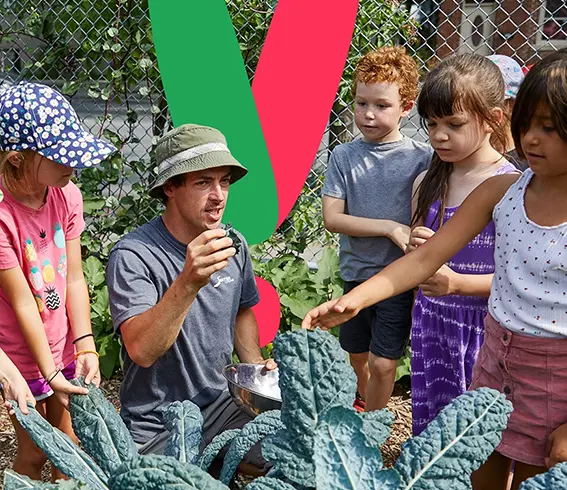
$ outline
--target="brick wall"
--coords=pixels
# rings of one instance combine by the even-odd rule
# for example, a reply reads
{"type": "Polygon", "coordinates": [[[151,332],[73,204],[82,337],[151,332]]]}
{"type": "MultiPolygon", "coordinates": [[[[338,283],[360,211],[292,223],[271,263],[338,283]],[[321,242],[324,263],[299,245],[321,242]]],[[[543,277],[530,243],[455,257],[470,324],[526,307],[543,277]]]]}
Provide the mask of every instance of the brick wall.
{"type": "MultiPolygon", "coordinates": [[[[521,64],[530,64],[537,60],[536,34],[539,27],[540,8],[543,0],[496,0],[497,8],[493,18],[496,26],[491,42],[494,52],[514,57],[521,64]]],[[[441,59],[457,51],[460,45],[459,26],[464,20],[462,9],[465,5],[463,0],[445,0],[440,3],[436,53],[441,59]]]]}
{"type": "Polygon", "coordinates": [[[513,57],[521,64],[528,64],[537,60],[535,56],[537,52],[536,43],[536,34],[539,27],[539,23],[541,0],[526,0],[522,1],[514,0],[503,0],[495,15],[495,20],[497,28],[493,37],[493,47],[497,53],[513,57]]]}
{"type": "Polygon", "coordinates": [[[441,59],[457,51],[460,43],[459,30],[459,26],[462,20],[461,2],[456,0],[445,0],[440,5],[440,10],[438,16],[438,29],[436,54],[441,59]]]}

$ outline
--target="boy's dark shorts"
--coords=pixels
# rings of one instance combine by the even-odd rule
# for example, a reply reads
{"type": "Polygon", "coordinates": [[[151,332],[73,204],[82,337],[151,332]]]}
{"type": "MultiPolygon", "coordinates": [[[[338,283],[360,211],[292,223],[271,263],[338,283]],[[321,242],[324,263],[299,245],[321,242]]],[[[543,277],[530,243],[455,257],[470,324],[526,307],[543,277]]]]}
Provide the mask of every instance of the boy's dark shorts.
{"type": "MultiPolygon", "coordinates": [[[[410,336],[412,307],[414,295],[411,290],[359,311],[358,315],[340,326],[339,340],[342,348],[349,353],[353,354],[370,352],[376,356],[395,360],[399,359],[405,355],[410,336]]],[[[361,284],[360,282],[345,282],[344,287],[345,294],[361,284]]]]}

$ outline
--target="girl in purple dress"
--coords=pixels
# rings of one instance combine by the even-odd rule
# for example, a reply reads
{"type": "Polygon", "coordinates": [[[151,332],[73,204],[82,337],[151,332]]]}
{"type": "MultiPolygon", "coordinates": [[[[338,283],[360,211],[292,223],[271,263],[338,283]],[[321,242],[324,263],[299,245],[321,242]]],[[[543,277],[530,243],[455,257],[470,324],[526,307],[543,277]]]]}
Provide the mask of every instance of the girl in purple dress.
{"type": "MultiPolygon", "coordinates": [[[[479,185],[492,176],[516,171],[515,167],[503,157],[500,151],[505,149],[505,134],[503,116],[505,85],[499,69],[488,59],[477,55],[457,55],[444,60],[427,76],[418,99],[418,112],[426,124],[435,153],[429,170],[418,176],[414,184],[414,208],[412,230],[408,252],[422,244],[450,219],[467,196],[479,185]]],[[[472,369],[483,340],[484,325],[494,266],[494,248],[495,230],[492,222],[429,280],[421,285],[415,301],[412,324],[412,399],[413,431],[416,436],[453,399],[466,391],[471,381],[472,369]]]]}

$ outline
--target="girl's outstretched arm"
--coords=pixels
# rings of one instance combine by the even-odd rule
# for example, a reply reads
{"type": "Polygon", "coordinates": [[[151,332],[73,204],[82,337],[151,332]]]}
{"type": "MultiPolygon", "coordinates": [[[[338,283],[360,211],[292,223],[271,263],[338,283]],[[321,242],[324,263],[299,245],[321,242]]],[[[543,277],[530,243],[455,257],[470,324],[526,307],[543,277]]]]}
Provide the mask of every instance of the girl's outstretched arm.
{"type": "Polygon", "coordinates": [[[409,290],[426,281],[444,264],[484,229],[491,220],[494,207],[502,198],[509,187],[518,179],[519,175],[511,174],[490,178],[476,188],[466,199],[452,218],[432,237],[423,245],[390,265],[382,271],[337,300],[325,303],[310,311],[303,320],[302,327],[307,328],[319,327],[327,329],[343,323],[357,314],[360,310],[391,297],[409,290]]]}
{"type": "Polygon", "coordinates": [[[44,378],[48,381],[60,401],[66,408],[69,404],[69,394],[75,393],[80,394],[87,394],[88,390],[69,383],[59,371],[56,375],[56,367],[48,341],[43,323],[36,302],[21,268],[17,266],[10,269],[0,270],[0,286],[6,294],[11,304],[16,316],[24,338],[29,349],[44,378]]]}
{"type": "Polygon", "coordinates": [[[94,340],[90,318],[90,306],[88,288],[83,274],[81,253],[80,238],[66,241],[67,264],[68,268],[67,279],[67,286],[66,307],[74,339],[80,339],[75,342],[75,347],[78,354],[76,376],[83,375],[87,384],[91,382],[98,386],[101,380],[99,366],[98,357],[94,340]]]}

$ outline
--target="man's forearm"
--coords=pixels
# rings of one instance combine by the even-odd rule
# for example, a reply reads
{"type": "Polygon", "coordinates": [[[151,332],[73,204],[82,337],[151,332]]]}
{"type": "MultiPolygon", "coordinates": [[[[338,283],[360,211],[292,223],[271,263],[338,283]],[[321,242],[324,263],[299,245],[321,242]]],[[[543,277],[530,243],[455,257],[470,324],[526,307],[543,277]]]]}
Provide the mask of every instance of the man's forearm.
{"type": "Polygon", "coordinates": [[[171,285],[162,298],[156,305],[145,312],[123,323],[121,327],[121,334],[130,358],[137,364],[143,367],[149,367],[171,347],[177,338],[184,321],[199,290],[196,286],[188,284],[179,276],[171,285]]]}
{"type": "Polygon", "coordinates": [[[247,308],[239,311],[235,321],[235,351],[241,363],[257,363],[263,361],[262,353],[259,344],[259,337],[258,326],[252,308],[247,308]]]}

